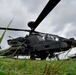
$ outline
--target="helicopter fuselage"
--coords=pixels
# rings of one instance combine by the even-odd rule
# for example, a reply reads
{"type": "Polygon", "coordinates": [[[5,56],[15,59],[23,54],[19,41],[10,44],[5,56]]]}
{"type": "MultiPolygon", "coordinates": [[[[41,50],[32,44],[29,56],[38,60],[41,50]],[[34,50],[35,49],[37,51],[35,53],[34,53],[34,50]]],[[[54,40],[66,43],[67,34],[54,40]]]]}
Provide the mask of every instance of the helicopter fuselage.
{"type": "MultiPolygon", "coordinates": [[[[70,39],[65,38],[55,35],[45,33],[37,32],[35,30],[42,21],[52,10],[61,0],[49,0],[48,2],[40,14],[35,21],[30,21],[28,24],[28,25],[31,29],[32,30],[20,29],[12,28],[8,28],[0,27],[0,29],[4,30],[8,29],[6,30],[19,31],[25,31],[29,32],[29,35],[28,35],[24,37],[20,37],[13,39],[11,39],[7,40],[7,41],[10,46],[11,47],[7,50],[10,50],[5,54],[8,55],[12,55],[10,54],[17,55],[21,55],[19,54],[24,55],[29,55],[30,53],[30,58],[33,59],[35,59],[37,57],[42,59],[42,60],[46,58],[48,55],[49,53],[51,58],[52,57],[52,55],[53,57],[55,52],[59,52],[66,51],[72,47],[76,47],[76,40],[74,38],[70,38],[70,39]]],[[[2,51],[1,52],[2,54],[2,51]]]]}
{"type": "MultiPolygon", "coordinates": [[[[52,55],[56,52],[67,51],[70,47],[71,49],[72,43],[71,45],[71,40],[57,36],[58,35],[46,34],[45,33],[43,34],[39,33],[41,34],[32,34],[28,36],[24,37],[20,37],[13,39],[9,39],[8,42],[8,44],[12,47],[10,48],[16,50],[18,48],[19,49],[16,54],[17,56],[17,54],[28,55],[29,53],[32,57],[36,57],[34,56],[42,58],[48,56],[46,55],[50,54],[50,56],[54,56],[52,55]]],[[[11,53],[13,53],[12,51],[11,53]]]]}

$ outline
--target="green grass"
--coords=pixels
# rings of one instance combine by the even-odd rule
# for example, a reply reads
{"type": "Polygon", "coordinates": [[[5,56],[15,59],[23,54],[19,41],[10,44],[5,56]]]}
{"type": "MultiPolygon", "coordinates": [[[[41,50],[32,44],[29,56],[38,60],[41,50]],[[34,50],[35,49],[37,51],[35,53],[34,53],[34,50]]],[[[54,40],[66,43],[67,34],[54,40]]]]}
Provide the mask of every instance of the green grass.
{"type": "Polygon", "coordinates": [[[2,59],[1,57],[0,62],[0,72],[5,74],[8,75],[76,75],[76,61],[71,60],[67,61],[46,61],[32,60],[18,60],[6,58],[4,58],[2,59]]]}
{"type": "Polygon", "coordinates": [[[0,44],[1,44],[5,34],[8,28],[11,24],[13,20],[13,18],[9,23],[8,25],[0,37],[0,44]]]}
{"type": "MultiPolygon", "coordinates": [[[[71,58],[68,62],[67,60],[65,61],[44,61],[30,60],[18,60],[7,58],[0,58],[0,75],[76,75],[76,61],[73,61],[71,58]]],[[[11,23],[12,23],[13,19],[12,19],[8,25],[6,29],[3,33],[0,38],[0,45],[2,41],[7,30],[11,23]]],[[[68,54],[67,52],[66,56],[68,54]]]]}

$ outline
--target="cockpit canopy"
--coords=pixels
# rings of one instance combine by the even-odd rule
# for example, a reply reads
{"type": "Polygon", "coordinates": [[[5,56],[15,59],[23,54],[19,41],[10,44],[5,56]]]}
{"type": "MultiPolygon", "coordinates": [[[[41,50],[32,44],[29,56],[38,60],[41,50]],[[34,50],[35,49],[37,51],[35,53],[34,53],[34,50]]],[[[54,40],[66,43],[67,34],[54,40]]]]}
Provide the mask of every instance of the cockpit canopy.
{"type": "Polygon", "coordinates": [[[55,41],[59,41],[59,37],[57,35],[45,34],[40,34],[36,37],[40,40],[38,41],[44,41],[48,40],[55,41]]]}

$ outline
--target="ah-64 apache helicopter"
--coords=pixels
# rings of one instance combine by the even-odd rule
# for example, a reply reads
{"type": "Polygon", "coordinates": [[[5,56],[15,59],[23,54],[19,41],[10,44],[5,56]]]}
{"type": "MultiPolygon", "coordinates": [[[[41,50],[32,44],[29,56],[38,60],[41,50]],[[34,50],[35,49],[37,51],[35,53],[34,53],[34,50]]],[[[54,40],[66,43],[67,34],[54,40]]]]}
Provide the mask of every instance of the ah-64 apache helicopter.
{"type": "MultiPolygon", "coordinates": [[[[19,29],[9,28],[6,30],[19,31],[24,31],[29,32],[29,35],[27,35],[24,37],[20,37],[13,39],[11,39],[7,40],[8,43],[11,47],[7,50],[10,50],[5,54],[3,54],[7,56],[13,54],[14,56],[17,55],[21,55],[19,54],[25,55],[29,55],[30,53],[30,59],[34,59],[37,58],[37,57],[42,59],[43,60],[44,58],[45,60],[49,53],[51,55],[49,56],[51,59],[52,55],[53,57],[55,52],[59,52],[66,51],[72,47],[70,46],[76,47],[76,40],[73,39],[75,38],[66,39],[68,38],[60,37],[61,36],[51,34],[43,33],[35,31],[35,30],[37,27],[41,22],[49,13],[60,1],[61,0],[49,0],[49,2],[48,2],[43,10],[36,20],[37,21],[32,22],[34,21],[29,22],[28,25],[31,29],[32,30],[19,29]]],[[[4,30],[7,28],[0,27],[0,29],[4,30]]],[[[1,53],[5,51],[6,50],[0,52],[1,53]]]]}

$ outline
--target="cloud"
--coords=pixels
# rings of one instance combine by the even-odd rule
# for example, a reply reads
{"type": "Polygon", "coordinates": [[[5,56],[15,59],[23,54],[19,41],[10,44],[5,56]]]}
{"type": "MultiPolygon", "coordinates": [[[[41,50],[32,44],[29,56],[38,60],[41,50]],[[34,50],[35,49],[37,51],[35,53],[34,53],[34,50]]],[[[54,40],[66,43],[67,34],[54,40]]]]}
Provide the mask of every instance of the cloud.
{"type": "Polygon", "coordinates": [[[67,0],[62,0],[64,1],[61,1],[60,5],[58,5],[57,9],[52,12],[52,17],[51,15],[52,21],[52,25],[56,28],[52,31],[57,32],[61,32],[59,31],[64,30],[67,24],[72,24],[70,28],[73,27],[74,29],[76,22],[76,18],[75,13],[76,15],[76,9],[75,11],[76,7],[76,3],[75,5],[76,1],[74,0],[70,1],[72,0],[69,1],[70,0],[65,1],[67,0]]]}
{"type": "Polygon", "coordinates": [[[28,12],[35,13],[37,13],[40,9],[41,11],[42,7],[44,7],[48,0],[31,0],[25,1],[27,0],[21,0],[21,1],[24,6],[28,8],[28,12]]]}
{"type": "MultiPolygon", "coordinates": [[[[0,0],[0,26],[3,27],[7,27],[8,23],[10,22],[13,17],[14,19],[10,27],[17,28],[25,29],[29,29],[27,25],[28,22],[32,20],[36,20],[37,17],[40,13],[46,4],[49,0],[0,0]]],[[[76,39],[75,31],[76,33],[76,0],[61,0],[61,1],[50,13],[41,23],[37,28],[36,30],[39,31],[51,33],[53,33],[57,35],[64,36],[69,38],[71,37],[75,37],[76,39]]],[[[5,37],[3,42],[5,42],[9,35],[13,37],[24,36],[25,36],[26,33],[22,32],[16,32],[8,31],[5,37]]],[[[1,35],[3,31],[1,31],[0,34],[1,35]]]]}

